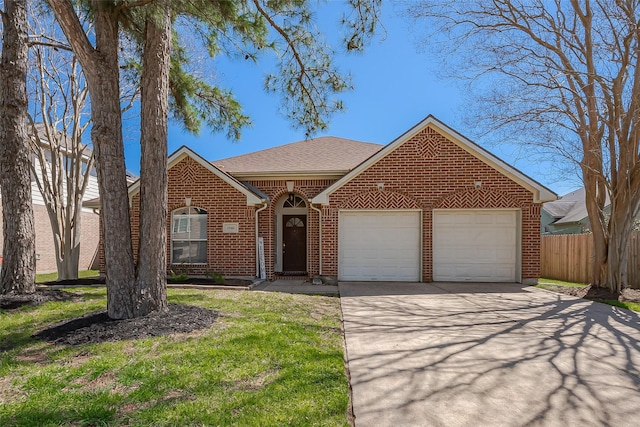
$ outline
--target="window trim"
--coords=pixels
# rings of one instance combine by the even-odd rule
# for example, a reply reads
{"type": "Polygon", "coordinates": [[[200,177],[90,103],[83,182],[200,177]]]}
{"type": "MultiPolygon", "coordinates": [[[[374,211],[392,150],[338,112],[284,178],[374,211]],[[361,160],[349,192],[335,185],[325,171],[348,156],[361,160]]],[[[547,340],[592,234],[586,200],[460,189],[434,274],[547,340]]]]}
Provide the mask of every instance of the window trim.
{"type": "Polygon", "coordinates": [[[307,208],[307,204],[303,197],[300,196],[296,194],[293,193],[288,196],[287,197],[283,203],[283,209],[307,208]]]}
{"type": "Polygon", "coordinates": [[[208,265],[208,260],[207,254],[208,248],[208,211],[199,207],[189,206],[185,206],[176,209],[171,212],[171,225],[170,248],[170,265],[208,265]],[[174,242],[186,243],[197,242],[205,242],[205,262],[176,262],[174,259],[174,242]],[[200,218],[203,214],[205,217],[205,238],[192,238],[189,234],[189,238],[174,238],[175,234],[191,233],[191,218],[196,217],[200,218]],[[183,232],[180,231],[180,222],[175,223],[176,220],[181,221],[183,218],[187,220],[186,225],[187,230],[183,232]],[[186,213],[181,212],[186,209],[186,213]],[[176,232],[176,226],[177,225],[178,229],[176,232]],[[175,217],[179,215],[182,217],[175,217]]]}

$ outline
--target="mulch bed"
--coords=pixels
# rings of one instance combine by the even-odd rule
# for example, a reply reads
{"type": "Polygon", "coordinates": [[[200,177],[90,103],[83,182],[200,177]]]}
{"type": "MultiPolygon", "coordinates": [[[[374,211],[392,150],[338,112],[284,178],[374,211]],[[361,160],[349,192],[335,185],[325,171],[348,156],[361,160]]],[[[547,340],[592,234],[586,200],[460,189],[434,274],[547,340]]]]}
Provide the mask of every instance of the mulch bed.
{"type": "Polygon", "coordinates": [[[574,296],[591,300],[616,300],[626,302],[640,302],[640,290],[636,289],[625,289],[621,295],[611,291],[607,288],[598,287],[589,285],[583,287],[569,286],[565,286],[554,284],[545,284],[545,287],[556,292],[574,296]]]}
{"type": "Polygon", "coordinates": [[[0,309],[8,310],[15,309],[25,306],[34,306],[53,301],[72,301],[82,297],[78,294],[57,290],[41,289],[32,294],[18,294],[0,295],[0,309]]]}
{"type": "Polygon", "coordinates": [[[152,313],[147,316],[132,319],[116,320],[110,319],[105,311],[90,313],[74,319],[55,324],[34,334],[34,338],[58,344],[76,345],[139,339],[182,333],[188,333],[210,327],[218,316],[217,312],[202,307],[178,304],[169,304],[169,312],[161,313],[152,313]]]}
{"type": "MultiPolygon", "coordinates": [[[[188,333],[210,327],[219,315],[214,311],[202,307],[178,304],[169,304],[169,311],[162,313],[152,313],[148,316],[132,319],[116,320],[109,318],[106,311],[90,313],[70,320],[66,320],[48,327],[33,335],[34,338],[58,344],[77,345],[82,344],[145,338],[182,333],[188,333]]],[[[38,289],[34,294],[24,295],[0,295],[0,309],[7,310],[14,310],[24,306],[33,306],[52,301],[77,301],[82,299],[81,294],[56,289],[38,289]]]]}
{"type": "Polygon", "coordinates": [[[640,303],[640,289],[625,289],[619,299],[620,301],[627,302],[635,302],[640,303]]]}
{"type": "Polygon", "coordinates": [[[181,284],[200,285],[231,286],[235,287],[240,286],[246,287],[254,283],[250,280],[241,279],[225,278],[224,282],[220,283],[208,278],[190,278],[180,281],[167,279],[167,284],[181,284]]]}
{"type": "MultiPolygon", "coordinates": [[[[193,278],[188,278],[184,280],[175,280],[167,279],[167,284],[181,284],[204,285],[233,286],[235,287],[240,286],[248,286],[253,283],[251,280],[243,279],[225,278],[224,282],[222,283],[217,282],[209,278],[199,278],[195,277],[193,278]]],[[[105,285],[105,279],[104,275],[99,277],[91,278],[83,278],[71,280],[55,281],[42,283],[42,285],[49,286],[86,286],[105,285]]]]}
{"type": "Polygon", "coordinates": [[[41,283],[41,285],[50,286],[86,286],[105,285],[105,276],[97,276],[99,277],[73,279],[67,280],[53,281],[41,283]]]}
{"type": "MultiPolygon", "coordinates": [[[[177,304],[169,304],[169,311],[162,313],[152,313],[147,316],[133,319],[115,320],[109,318],[106,311],[96,312],[55,324],[33,335],[37,339],[58,344],[74,345],[138,339],[182,333],[188,333],[210,327],[218,316],[217,312],[201,307],[177,304]]],[[[57,289],[38,289],[34,294],[24,295],[0,295],[0,310],[14,310],[24,306],[35,306],[51,301],[72,301],[81,299],[82,295],[57,289]]],[[[234,287],[251,285],[252,281],[240,279],[227,279],[222,284],[206,278],[191,278],[178,283],[200,285],[224,285],[234,287]]],[[[92,286],[105,284],[105,277],[70,280],[49,282],[41,284],[51,287],[63,286],[92,286]]]]}

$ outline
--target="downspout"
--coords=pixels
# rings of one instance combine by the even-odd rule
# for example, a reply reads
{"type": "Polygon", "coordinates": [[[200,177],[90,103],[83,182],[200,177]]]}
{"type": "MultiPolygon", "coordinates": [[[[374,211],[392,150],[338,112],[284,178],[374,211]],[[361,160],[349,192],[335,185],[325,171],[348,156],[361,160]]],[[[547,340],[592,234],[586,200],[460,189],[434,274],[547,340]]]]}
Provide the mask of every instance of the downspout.
{"type": "Polygon", "coordinates": [[[255,212],[255,234],[256,256],[256,278],[260,278],[260,273],[259,252],[259,233],[258,224],[259,226],[258,218],[258,214],[262,211],[268,207],[268,203],[265,200],[262,207],[258,208],[255,212]]]}
{"type": "Polygon", "coordinates": [[[309,206],[314,210],[318,212],[319,218],[319,271],[318,275],[322,276],[322,213],[321,209],[315,208],[311,202],[310,200],[309,202],[309,206]]]}

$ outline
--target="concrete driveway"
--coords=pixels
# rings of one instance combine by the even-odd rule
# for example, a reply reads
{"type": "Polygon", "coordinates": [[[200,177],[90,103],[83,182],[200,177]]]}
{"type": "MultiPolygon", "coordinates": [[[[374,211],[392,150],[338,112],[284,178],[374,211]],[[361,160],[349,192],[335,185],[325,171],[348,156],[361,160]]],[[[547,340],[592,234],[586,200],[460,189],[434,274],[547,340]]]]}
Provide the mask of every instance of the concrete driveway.
{"type": "Polygon", "coordinates": [[[340,289],[356,426],[640,426],[640,316],[630,311],[516,284],[474,284],[340,283],[340,289]]]}

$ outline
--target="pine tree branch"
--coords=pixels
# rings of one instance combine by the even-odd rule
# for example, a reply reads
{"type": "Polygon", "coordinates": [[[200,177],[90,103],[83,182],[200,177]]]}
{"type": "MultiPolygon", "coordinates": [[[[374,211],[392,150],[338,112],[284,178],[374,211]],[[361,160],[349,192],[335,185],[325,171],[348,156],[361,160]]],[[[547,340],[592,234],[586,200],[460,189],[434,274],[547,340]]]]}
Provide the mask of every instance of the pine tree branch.
{"type": "Polygon", "coordinates": [[[155,0],[141,0],[136,2],[130,3],[124,3],[124,2],[115,7],[114,11],[118,14],[123,11],[138,7],[140,7],[144,6],[153,2],[155,0]]]}

